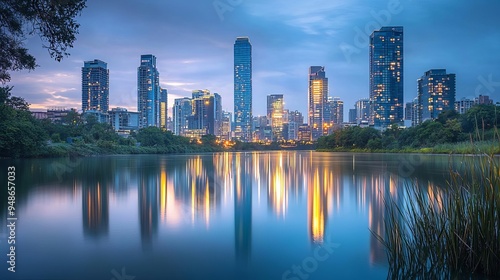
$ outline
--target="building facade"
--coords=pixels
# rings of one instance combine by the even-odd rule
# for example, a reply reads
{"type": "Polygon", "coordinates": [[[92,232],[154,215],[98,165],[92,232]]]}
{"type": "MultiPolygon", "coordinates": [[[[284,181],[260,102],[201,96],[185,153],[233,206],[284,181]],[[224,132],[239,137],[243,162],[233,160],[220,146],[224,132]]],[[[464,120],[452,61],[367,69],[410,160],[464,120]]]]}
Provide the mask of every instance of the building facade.
{"type": "Polygon", "coordinates": [[[404,94],[403,73],[404,69],[403,50],[403,27],[398,26],[396,27],[383,27],[379,30],[372,33],[370,37],[369,71],[370,87],[370,124],[380,128],[385,128],[393,124],[404,125],[404,94]]]}
{"type": "MultiPolygon", "coordinates": [[[[267,96],[267,119],[271,128],[273,136],[273,140],[278,141],[283,139],[283,124],[285,123],[284,118],[284,99],[283,94],[272,94],[267,96]]],[[[288,120],[285,122],[288,123],[288,120]]]]}
{"type": "Polygon", "coordinates": [[[97,59],[90,61],[85,61],[82,70],[82,111],[97,111],[107,113],[109,109],[109,71],[107,68],[107,63],[97,59]]]}
{"type": "Polygon", "coordinates": [[[252,47],[248,37],[238,37],[235,42],[234,47],[234,108],[235,136],[238,140],[245,141],[252,141],[252,47]]]}
{"type": "Polygon", "coordinates": [[[461,100],[455,101],[455,111],[459,113],[460,114],[464,114],[471,108],[476,104],[475,100],[468,99],[466,98],[462,98],[461,100]]]}
{"type": "Polygon", "coordinates": [[[311,66],[309,69],[309,79],[308,102],[308,111],[309,125],[311,129],[312,140],[316,140],[328,132],[324,132],[324,125],[328,123],[325,120],[325,113],[326,107],[328,100],[328,77],[327,79],[324,67],[320,66],[311,66]]]}
{"type": "Polygon", "coordinates": [[[150,126],[160,126],[160,97],[159,74],[156,63],[156,56],[149,54],[147,55],[141,55],[141,62],[138,68],[137,79],[138,101],[138,109],[140,117],[139,122],[139,127],[142,128],[150,126]]]}
{"type": "Polygon", "coordinates": [[[357,124],[368,124],[370,120],[370,99],[359,99],[355,104],[357,116],[356,114],[356,120],[357,124]]]}
{"type": "Polygon", "coordinates": [[[167,89],[160,88],[160,101],[159,99],[160,104],[159,107],[160,121],[159,125],[162,130],[167,130],[168,126],[168,93],[167,89]]]}
{"type": "Polygon", "coordinates": [[[418,107],[419,111],[418,124],[430,120],[437,119],[440,113],[447,110],[454,110],[455,97],[456,93],[456,87],[455,74],[447,74],[445,69],[433,69],[428,71],[417,81],[418,97],[418,107]]]}
{"type": "Polygon", "coordinates": [[[220,136],[221,134],[222,109],[221,96],[217,93],[211,94],[209,90],[196,90],[192,92],[192,114],[188,118],[188,127],[191,137],[199,138],[200,136],[211,134],[211,135],[220,136]]]}
{"type": "Polygon", "coordinates": [[[330,110],[330,122],[332,126],[338,126],[342,124],[344,120],[344,102],[339,98],[341,97],[329,97],[328,99],[328,103],[330,110]]]}
{"type": "Polygon", "coordinates": [[[111,125],[115,131],[121,134],[128,134],[132,131],[137,130],[139,126],[139,112],[130,112],[125,108],[116,107],[118,108],[112,108],[109,112],[109,121],[111,125]]]}
{"type": "Polygon", "coordinates": [[[221,133],[220,138],[223,140],[231,140],[232,138],[232,131],[231,127],[232,119],[232,114],[233,113],[224,111],[222,112],[221,129],[221,133]]]}
{"type": "Polygon", "coordinates": [[[173,134],[180,136],[185,136],[188,128],[188,117],[192,115],[192,103],[190,98],[184,97],[185,98],[176,99],[174,100],[173,113],[173,134]]]}

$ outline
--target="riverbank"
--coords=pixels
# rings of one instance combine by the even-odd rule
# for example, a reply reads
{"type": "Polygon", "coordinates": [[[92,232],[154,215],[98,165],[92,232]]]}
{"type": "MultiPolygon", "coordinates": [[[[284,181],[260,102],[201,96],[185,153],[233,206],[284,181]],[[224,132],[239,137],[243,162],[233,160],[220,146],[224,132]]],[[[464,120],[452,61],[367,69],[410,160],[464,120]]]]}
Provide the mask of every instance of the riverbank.
{"type": "Polygon", "coordinates": [[[342,152],[375,153],[410,153],[433,154],[475,154],[479,153],[484,154],[500,154],[500,141],[483,141],[479,142],[465,142],[449,144],[440,144],[433,147],[413,148],[408,147],[400,149],[381,149],[355,148],[349,149],[342,147],[327,149],[317,149],[318,152],[342,152]]]}
{"type": "Polygon", "coordinates": [[[45,146],[36,154],[27,158],[47,158],[70,157],[85,157],[103,155],[145,154],[182,154],[205,153],[215,152],[266,151],[275,151],[282,150],[286,151],[295,150],[314,150],[314,145],[299,145],[293,148],[281,148],[278,144],[274,145],[266,145],[255,143],[241,143],[229,148],[217,145],[202,144],[196,145],[191,144],[187,145],[151,146],[141,146],[119,145],[109,142],[102,142],[98,144],[78,143],[71,144],[65,143],[52,143],[45,146]]]}

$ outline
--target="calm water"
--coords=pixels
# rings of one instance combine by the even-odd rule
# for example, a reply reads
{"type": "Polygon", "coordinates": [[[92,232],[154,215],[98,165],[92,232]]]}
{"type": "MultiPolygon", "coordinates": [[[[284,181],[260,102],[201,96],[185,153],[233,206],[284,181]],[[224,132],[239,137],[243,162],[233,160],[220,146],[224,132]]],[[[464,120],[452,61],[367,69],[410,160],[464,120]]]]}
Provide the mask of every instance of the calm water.
{"type": "Polygon", "coordinates": [[[386,279],[387,265],[383,249],[368,229],[383,234],[384,196],[389,195],[397,198],[399,191],[408,180],[417,179],[424,189],[444,184],[450,158],[446,156],[299,152],[260,152],[165,156],[159,155],[116,156],[78,159],[59,159],[0,161],[1,179],[6,183],[7,165],[16,166],[17,212],[16,274],[8,272],[7,257],[6,196],[1,194],[0,249],[1,266],[0,279],[208,279],[386,279]]]}

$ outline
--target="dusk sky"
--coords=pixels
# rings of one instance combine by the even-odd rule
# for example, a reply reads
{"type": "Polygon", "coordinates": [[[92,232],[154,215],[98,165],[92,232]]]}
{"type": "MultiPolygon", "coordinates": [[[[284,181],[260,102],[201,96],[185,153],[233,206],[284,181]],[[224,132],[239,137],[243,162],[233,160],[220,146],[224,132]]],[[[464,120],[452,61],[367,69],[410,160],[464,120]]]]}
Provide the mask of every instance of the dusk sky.
{"type": "Polygon", "coordinates": [[[345,121],[356,100],[369,97],[368,38],[372,31],[383,26],[404,26],[404,62],[405,102],[410,101],[416,96],[416,81],[425,71],[436,68],[444,68],[457,75],[457,99],[464,97],[474,98],[478,92],[492,97],[496,103],[500,98],[500,1],[482,0],[473,1],[459,0],[311,0],[307,1],[263,0],[171,0],[165,1],[143,0],[139,1],[89,0],[78,21],[81,27],[70,56],[59,62],[52,60],[37,37],[28,38],[27,45],[40,66],[33,71],[13,72],[10,85],[14,86],[13,95],[25,98],[34,110],[55,106],[81,109],[81,69],[84,61],[98,59],[107,62],[110,73],[110,108],[121,106],[137,112],[137,71],[141,54],[156,54],[161,86],[169,90],[169,108],[173,103],[173,99],[191,95],[191,90],[206,89],[221,94],[223,109],[233,112],[233,44],[237,36],[249,36],[253,49],[253,115],[264,115],[266,111],[266,95],[284,93],[286,109],[301,111],[307,117],[308,67],[314,65],[324,66],[329,80],[329,96],[339,96],[345,102],[344,109],[345,121]]]}

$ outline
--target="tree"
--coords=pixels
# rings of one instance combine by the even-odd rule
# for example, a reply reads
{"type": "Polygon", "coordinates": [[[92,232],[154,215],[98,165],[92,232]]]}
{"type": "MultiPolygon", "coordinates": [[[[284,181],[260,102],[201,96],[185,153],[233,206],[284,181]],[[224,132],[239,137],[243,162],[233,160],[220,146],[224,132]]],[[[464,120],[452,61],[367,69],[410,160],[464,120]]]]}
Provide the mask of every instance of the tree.
{"type": "Polygon", "coordinates": [[[29,110],[29,106],[30,104],[26,102],[23,98],[11,96],[11,91],[13,87],[0,87],[0,104],[4,104],[14,109],[18,110],[27,111],[29,110]]]}
{"type": "Polygon", "coordinates": [[[34,119],[28,110],[29,106],[22,98],[10,96],[11,87],[0,87],[0,157],[23,157],[36,155],[40,148],[44,146],[47,136],[45,132],[41,127],[36,119],[34,119]]]}
{"type": "Polygon", "coordinates": [[[86,6],[86,0],[2,0],[0,3],[0,82],[3,83],[10,81],[10,76],[9,71],[16,71],[24,69],[32,70],[37,66],[35,58],[31,55],[25,47],[24,41],[28,35],[38,35],[41,39],[43,43],[43,47],[47,49],[51,57],[58,61],[62,60],[63,56],[69,56],[68,49],[72,47],[78,33],[79,25],[75,19],[86,6]]]}

